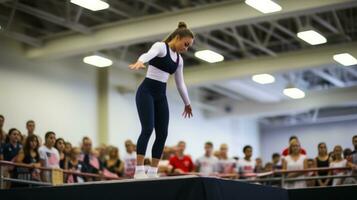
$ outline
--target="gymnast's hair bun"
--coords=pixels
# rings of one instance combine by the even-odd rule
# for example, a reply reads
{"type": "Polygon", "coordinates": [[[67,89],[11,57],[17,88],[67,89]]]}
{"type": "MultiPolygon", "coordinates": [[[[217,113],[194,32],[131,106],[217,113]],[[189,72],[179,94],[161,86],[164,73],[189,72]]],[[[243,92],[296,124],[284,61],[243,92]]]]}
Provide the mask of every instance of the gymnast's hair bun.
{"type": "Polygon", "coordinates": [[[178,28],[187,28],[187,26],[185,22],[179,22],[178,24],[178,28]]]}

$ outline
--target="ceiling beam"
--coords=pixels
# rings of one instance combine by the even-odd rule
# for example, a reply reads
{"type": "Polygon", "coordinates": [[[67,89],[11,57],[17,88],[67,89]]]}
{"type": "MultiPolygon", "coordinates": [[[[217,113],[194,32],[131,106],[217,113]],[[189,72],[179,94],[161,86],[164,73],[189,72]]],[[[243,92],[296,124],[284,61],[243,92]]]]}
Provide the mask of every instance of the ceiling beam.
{"type": "Polygon", "coordinates": [[[310,49],[302,50],[280,54],[276,57],[264,56],[254,59],[249,59],[229,61],[213,64],[205,64],[191,67],[185,69],[185,81],[187,85],[202,85],[216,83],[220,81],[240,78],[250,76],[255,74],[268,73],[272,74],[297,70],[302,70],[317,67],[321,67],[333,64],[338,65],[333,59],[333,55],[340,52],[348,52],[352,55],[357,55],[357,41],[348,43],[326,46],[315,47],[310,49]]]}
{"type": "MultiPolygon", "coordinates": [[[[70,22],[65,19],[44,11],[38,9],[24,4],[19,3],[16,5],[16,9],[23,12],[27,13],[34,16],[61,26],[74,30],[83,34],[90,34],[91,32],[91,30],[89,28],[77,23],[70,22]]],[[[4,4],[7,6],[13,6],[10,4],[4,4]]]]}
{"type": "Polygon", "coordinates": [[[139,18],[120,22],[109,27],[104,27],[97,29],[91,36],[84,36],[81,34],[75,34],[49,40],[43,47],[29,49],[26,53],[27,57],[32,58],[58,58],[80,54],[90,51],[94,51],[117,46],[133,44],[155,40],[163,37],[175,29],[178,21],[185,21],[193,31],[198,32],[213,30],[229,27],[282,19],[290,16],[294,16],[304,14],[311,14],[317,11],[321,12],[329,10],[351,7],[352,4],[357,6],[357,1],[351,0],[304,0],[304,4],[300,1],[281,1],[282,11],[266,15],[259,12],[240,1],[232,1],[214,4],[198,8],[194,8],[186,9],[175,12],[171,12],[149,16],[139,18]]]}

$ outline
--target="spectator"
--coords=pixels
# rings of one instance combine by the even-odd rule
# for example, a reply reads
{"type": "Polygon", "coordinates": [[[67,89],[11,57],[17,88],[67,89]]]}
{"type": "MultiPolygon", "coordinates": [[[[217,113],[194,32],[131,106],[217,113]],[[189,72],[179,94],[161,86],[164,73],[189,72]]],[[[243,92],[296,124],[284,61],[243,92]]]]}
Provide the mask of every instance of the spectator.
{"type": "Polygon", "coordinates": [[[205,154],[196,160],[196,171],[204,175],[211,175],[217,172],[218,172],[218,160],[217,158],[213,156],[213,143],[211,142],[206,142],[204,146],[205,152],[205,154]]]}
{"type": "Polygon", "coordinates": [[[4,125],[5,119],[3,115],[0,115],[0,147],[1,149],[1,145],[5,143],[6,134],[7,134],[4,130],[4,125]]]}
{"type": "Polygon", "coordinates": [[[163,152],[162,158],[160,159],[158,167],[158,171],[160,174],[160,176],[166,175],[172,172],[173,167],[170,164],[169,160],[174,154],[174,149],[167,146],[165,146],[163,152]]]}
{"type": "Polygon", "coordinates": [[[100,165],[104,167],[105,163],[109,158],[109,153],[108,151],[113,147],[109,147],[104,144],[100,145],[100,146],[96,148],[96,150],[98,153],[98,158],[100,162],[100,165]]]}
{"type": "MultiPolygon", "coordinates": [[[[72,147],[69,156],[68,166],[68,170],[69,170],[77,172],[81,172],[83,164],[79,159],[81,152],[80,148],[76,147],[72,147]]],[[[74,174],[70,175],[72,174],[68,175],[67,180],[68,183],[79,183],[84,182],[84,179],[80,176],[74,174]]]]}
{"type": "MultiPolygon", "coordinates": [[[[330,167],[332,168],[347,167],[348,165],[347,160],[342,157],[342,148],[340,145],[336,145],[333,150],[334,160],[330,163],[330,167]]],[[[333,187],[334,186],[338,185],[342,185],[343,181],[343,178],[334,178],[332,182],[333,187]]],[[[346,173],[346,171],[344,170],[339,170],[337,169],[332,171],[333,175],[345,175],[346,173]]]]}
{"type": "Polygon", "coordinates": [[[269,172],[273,171],[273,163],[271,162],[267,162],[264,167],[264,171],[262,172],[269,172]]]}
{"type": "Polygon", "coordinates": [[[237,171],[242,179],[252,177],[255,167],[255,161],[251,159],[253,150],[251,146],[250,145],[246,145],[245,147],[244,145],[243,151],[244,155],[245,155],[243,159],[239,159],[237,165],[237,171]]]}
{"type": "Polygon", "coordinates": [[[59,164],[61,169],[65,169],[69,167],[65,166],[68,164],[68,159],[65,155],[64,151],[65,147],[65,143],[64,139],[60,138],[58,138],[55,143],[55,147],[59,153],[60,161],[60,163],[59,164]]]}
{"type": "Polygon", "coordinates": [[[65,156],[69,158],[71,153],[72,148],[72,144],[69,142],[65,142],[65,147],[64,152],[65,156]]]}
{"type": "MultiPolygon", "coordinates": [[[[290,142],[289,148],[288,153],[289,151],[289,155],[284,158],[283,163],[283,170],[302,170],[307,168],[307,163],[306,156],[302,154],[301,153],[300,143],[299,143],[297,139],[292,139],[290,142]]],[[[296,188],[302,188],[306,187],[306,182],[304,181],[288,181],[290,182],[285,182],[285,183],[284,187],[289,189],[296,188]]],[[[304,178],[304,172],[291,172],[287,174],[288,179],[289,178],[304,178]]]]}
{"type": "MultiPolygon", "coordinates": [[[[26,138],[26,140],[23,149],[21,149],[17,157],[16,162],[30,165],[33,167],[37,167],[37,168],[41,166],[40,160],[40,156],[38,151],[39,147],[39,143],[38,139],[36,135],[31,135],[26,138]]],[[[16,170],[16,177],[19,179],[33,181],[40,181],[40,171],[39,169],[31,168],[27,168],[17,167],[16,170]]]]}
{"type": "Polygon", "coordinates": [[[256,173],[260,173],[264,172],[264,168],[262,159],[260,158],[256,158],[255,161],[255,167],[254,172],[256,173]]]}
{"type": "Polygon", "coordinates": [[[118,177],[123,175],[124,169],[124,163],[119,157],[119,151],[117,147],[112,146],[108,148],[109,150],[109,158],[104,162],[104,166],[108,171],[114,175],[114,174],[118,177]]]}
{"type": "Polygon", "coordinates": [[[130,140],[126,140],[125,143],[126,153],[123,158],[124,160],[124,177],[131,178],[134,176],[136,164],[136,156],[135,147],[134,143],[130,140]]]}
{"type": "MultiPolygon", "coordinates": [[[[354,149],[348,156],[346,155],[347,157],[348,165],[353,168],[352,169],[351,175],[353,176],[357,176],[357,135],[354,135],[352,138],[352,142],[354,149]]],[[[357,184],[357,177],[348,177],[350,178],[346,178],[344,182],[346,184],[357,184]]],[[[347,152],[346,154],[348,154],[347,152]]]]}
{"type": "Polygon", "coordinates": [[[30,120],[26,122],[26,127],[28,134],[27,136],[34,135],[36,134],[34,133],[35,127],[35,122],[32,120],[30,120]]]}
{"type": "Polygon", "coordinates": [[[235,167],[236,169],[236,163],[237,161],[232,158],[229,158],[228,155],[228,145],[226,144],[221,144],[220,149],[219,159],[218,166],[218,172],[223,174],[230,175],[236,174],[235,167]]]}
{"type": "MultiPolygon", "coordinates": [[[[295,139],[300,145],[300,142],[297,136],[291,136],[289,139],[289,145],[291,141],[295,139]]],[[[284,157],[289,155],[289,148],[285,148],[282,153],[282,154],[284,157]]],[[[300,147],[300,153],[304,155],[306,155],[306,150],[300,147]]]]}
{"type": "Polygon", "coordinates": [[[20,131],[15,128],[11,128],[13,129],[10,129],[2,149],[2,156],[5,161],[10,161],[14,162],[16,159],[16,155],[17,157],[18,153],[22,147],[21,143],[19,141],[19,135],[21,134],[20,131]]]}
{"type": "MultiPolygon", "coordinates": [[[[60,168],[59,164],[60,158],[59,153],[55,147],[54,149],[54,147],[56,140],[56,135],[54,132],[50,131],[45,134],[45,144],[39,148],[39,152],[41,164],[43,167],[50,168],[60,168]]],[[[51,180],[50,171],[42,171],[42,180],[46,182],[50,182],[51,180]]]]}
{"type": "Polygon", "coordinates": [[[39,136],[35,134],[35,131],[36,125],[34,120],[29,120],[26,122],[27,136],[25,138],[31,135],[36,135],[38,139],[39,143],[39,147],[40,146],[42,145],[42,141],[40,137],[39,136]]]}
{"type": "MultiPolygon", "coordinates": [[[[315,163],[314,159],[307,159],[307,169],[311,169],[316,167],[315,164],[315,163]]],[[[315,187],[316,185],[316,179],[311,179],[313,180],[306,180],[306,186],[309,187],[315,187]]],[[[312,177],[316,176],[316,175],[315,171],[311,171],[313,172],[309,172],[307,173],[307,177],[312,177]]]]}
{"type": "Polygon", "coordinates": [[[272,157],[273,170],[281,170],[282,168],[282,162],[281,157],[279,153],[274,153],[273,152],[272,157]]]}
{"type": "MultiPolygon", "coordinates": [[[[88,137],[84,137],[82,140],[82,152],[79,159],[82,163],[82,166],[81,171],[87,173],[101,174],[102,167],[100,164],[99,160],[92,149],[92,142],[90,138],[88,137]]],[[[86,178],[86,182],[87,181],[93,180],[90,178],[86,178]]]]}
{"type": "MultiPolygon", "coordinates": [[[[330,159],[328,153],[326,144],[322,142],[318,144],[318,155],[315,159],[316,167],[319,168],[326,168],[330,166],[330,159]]],[[[317,186],[328,186],[332,183],[330,179],[318,179],[316,183],[317,186]]],[[[329,172],[331,171],[319,171],[317,172],[318,176],[324,176],[332,174],[329,172]]]]}
{"type": "Polygon", "coordinates": [[[184,154],[186,143],[183,141],[181,141],[177,144],[176,155],[170,158],[170,163],[173,167],[174,173],[178,174],[182,174],[195,171],[194,170],[194,165],[190,156],[184,154]]]}

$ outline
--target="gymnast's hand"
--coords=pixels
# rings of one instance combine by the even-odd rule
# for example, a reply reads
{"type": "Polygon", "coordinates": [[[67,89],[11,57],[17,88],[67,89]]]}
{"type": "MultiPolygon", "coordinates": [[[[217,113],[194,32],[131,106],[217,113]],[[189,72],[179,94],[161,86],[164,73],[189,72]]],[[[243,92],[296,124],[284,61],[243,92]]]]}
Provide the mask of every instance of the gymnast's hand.
{"type": "Polygon", "coordinates": [[[139,61],[135,62],[137,63],[131,64],[130,63],[129,68],[133,70],[138,70],[142,68],[145,68],[145,66],[143,62],[139,61]]]}
{"type": "Polygon", "coordinates": [[[184,118],[186,118],[189,117],[187,118],[193,117],[192,110],[191,106],[190,105],[186,105],[184,109],[184,113],[183,111],[182,116],[184,116],[184,118]]]}

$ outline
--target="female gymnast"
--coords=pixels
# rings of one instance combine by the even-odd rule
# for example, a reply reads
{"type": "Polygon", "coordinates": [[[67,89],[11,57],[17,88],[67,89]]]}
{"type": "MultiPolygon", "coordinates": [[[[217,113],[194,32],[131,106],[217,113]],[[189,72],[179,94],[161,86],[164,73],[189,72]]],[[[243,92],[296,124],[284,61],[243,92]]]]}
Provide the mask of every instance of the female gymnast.
{"type": "Polygon", "coordinates": [[[148,68],[146,77],[139,87],[136,94],[136,101],[137,109],[142,129],[137,142],[137,162],[134,177],[135,179],[152,178],[158,177],[158,164],[160,160],[167,136],[168,132],[169,116],[169,110],[166,95],[166,83],[171,73],[174,74],[176,85],[182,99],[185,105],[182,115],[189,118],[193,116],[187,89],[183,77],[183,60],[180,53],[186,52],[193,42],[194,36],[192,32],[183,21],[178,23],[178,28],[171,33],[163,42],[157,42],[153,44],[149,51],[141,55],[136,62],[128,66],[133,70],[138,70],[145,67],[144,63],[148,63],[148,68]],[[148,142],[152,133],[153,129],[155,129],[156,138],[152,150],[152,158],[151,167],[145,172],[144,162],[145,154],[148,142]]]}

